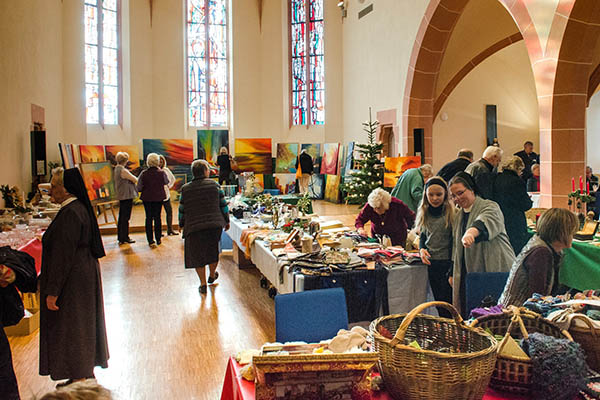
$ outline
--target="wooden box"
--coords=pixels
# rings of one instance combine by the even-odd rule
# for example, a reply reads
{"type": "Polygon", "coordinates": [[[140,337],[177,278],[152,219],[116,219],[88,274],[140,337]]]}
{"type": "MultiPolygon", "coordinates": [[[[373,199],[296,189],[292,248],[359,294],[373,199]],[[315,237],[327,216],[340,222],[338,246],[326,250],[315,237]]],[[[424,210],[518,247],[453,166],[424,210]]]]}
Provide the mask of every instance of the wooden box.
{"type": "Polygon", "coordinates": [[[30,315],[26,315],[17,325],[7,327],[3,327],[7,336],[25,336],[29,335],[39,329],[40,323],[40,310],[32,310],[30,315]]]}
{"type": "Polygon", "coordinates": [[[233,242],[232,247],[232,254],[233,260],[238,267],[240,269],[244,269],[251,268],[254,266],[250,259],[246,258],[246,256],[243,250],[242,251],[234,240],[233,242]]]}
{"type": "Polygon", "coordinates": [[[256,400],[311,399],[311,398],[326,399],[365,399],[370,398],[370,376],[371,370],[378,360],[378,353],[352,353],[348,354],[309,354],[295,355],[257,356],[253,357],[253,364],[256,378],[255,393],[256,400]]]}

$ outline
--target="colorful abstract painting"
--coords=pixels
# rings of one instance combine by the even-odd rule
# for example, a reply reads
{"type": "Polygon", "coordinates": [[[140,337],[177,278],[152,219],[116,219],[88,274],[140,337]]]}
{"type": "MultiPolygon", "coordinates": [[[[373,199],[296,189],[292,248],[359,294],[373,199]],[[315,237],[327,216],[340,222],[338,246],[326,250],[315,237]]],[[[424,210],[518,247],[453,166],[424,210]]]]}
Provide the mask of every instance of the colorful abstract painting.
{"type": "Polygon", "coordinates": [[[338,153],[337,174],[341,176],[344,176],[345,164],[345,146],[342,144],[340,144],[338,153]]]}
{"type": "Polygon", "coordinates": [[[81,156],[79,148],[79,146],[75,144],[72,144],[71,146],[75,164],[79,165],[82,161],[81,160],[81,156]]]}
{"type": "Polygon", "coordinates": [[[175,192],[179,193],[181,192],[181,188],[186,184],[187,180],[187,175],[185,174],[174,174],[175,180],[175,181],[172,187],[170,188],[171,192],[175,192]]]}
{"type": "Polygon", "coordinates": [[[277,147],[276,166],[275,173],[296,173],[296,163],[299,152],[299,145],[296,143],[278,143],[277,147]]]}
{"type": "Polygon", "coordinates": [[[218,155],[219,155],[221,147],[226,147],[229,151],[229,136],[227,130],[197,130],[197,138],[198,158],[207,160],[212,166],[216,165],[218,155]]]}
{"type": "Polygon", "coordinates": [[[88,163],[106,161],[104,150],[104,146],[100,145],[79,145],[80,154],[82,163],[88,163]]]}
{"type": "Polygon", "coordinates": [[[113,168],[108,160],[103,162],[89,163],[83,163],[79,165],[89,197],[93,204],[103,201],[109,201],[115,199],[116,195],[114,185],[113,172],[113,168]]]}
{"type": "Polygon", "coordinates": [[[296,183],[296,179],[295,174],[274,174],[274,179],[276,188],[280,191],[281,194],[286,194],[295,193],[296,183]]]}
{"type": "Polygon", "coordinates": [[[140,158],[139,154],[138,147],[133,145],[105,145],[106,160],[109,161],[113,165],[117,165],[116,158],[117,152],[126,152],[129,156],[129,160],[126,166],[127,169],[131,171],[136,170],[140,168],[140,158]]]}
{"type": "Polygon", "coordinates": [[[325,179],[326,175],[318,174],[314,174],[310,177],[308,192],[309,190],[309,195],[311,199],[324,199],[325,179]]]}
{"type": "Polygon", "coordinates": [[[237,164],[236,172],[243,172],[248,171],[253,172],[256,174],[272,174],[272,147],[270,138],[265,139],[235,139],[235,160],[237,164]]]}
{"type": "Polygon", "coordinates": [[[190,139],[143,139],[143,149],[144,161],[149,153],[156,153],[165,157],[168,166],[190,166],[194,158],[193,145],[193,141],[190,139]]]}
{"type": "Polygon", "coordinates": [[[409,169],[419,167],[421,164],[421,156],[409,156],[407,157],[386,157],[384,167],[385,165],[384,180],[384,187],[391,188],[395,187],[398,179],[402,174],[404,172],[409,169]]]}
{"type": "Polygon", "coordinates": [[[339,147],[339,143],[324,143],[323,155],[320,172],[323,174],[336,175],[338,170],[337,166],[338,162],[339,147]]]}
{"type": "Polygon", "coordinates": [[[340,202],[340,185],[341,177],[338,175],[326,175],[326,182],[324,198],[329,202],[338,203],[340,202]]]}
{"type": "Polygon", "coordinates": [[[300,151],[306,149],[308,154],[313,158],[314,166],[314,170],[312,171],[316,174],[320,173],[321,157],[321,144],[303,144],[302,143],[300,151]]]}

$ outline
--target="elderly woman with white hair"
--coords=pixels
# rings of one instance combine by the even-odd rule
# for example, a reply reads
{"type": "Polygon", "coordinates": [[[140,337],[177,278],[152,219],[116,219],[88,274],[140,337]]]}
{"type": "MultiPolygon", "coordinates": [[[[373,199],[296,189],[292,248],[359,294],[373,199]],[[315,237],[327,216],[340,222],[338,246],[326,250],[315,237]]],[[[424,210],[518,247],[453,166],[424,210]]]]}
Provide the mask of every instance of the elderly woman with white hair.
{"type": "Polygon", "coordinates": [[[393,245],[405,246],[408,229],[413,226],[415,219],[415,214],[406,204],[383,189],[377,188],[370,193],[368,197],[368,202],[363,208],[355,220],[355,226],[361,234],[365,234],[364,226],[367,222],[371,221],[371,232],[372,236],[381,236],[385,235],[389,236],[393,245]]]}
{"type": "Polygon", "coordinates": [[[168,184],[169,180],[165,172],[159,169],[160,161],[159,155],[155,153],[149,153],[146,161],[148,168],[141,173],[138,179],[137,190],[141,193],[140,197],[143,202],[146,217],[145,220],[145,226],[146,234],[149,246],[153,248],[161,244],[162,229],[161,222],[161,211],[163,203],[166,197],[164,186],[168,184]]]}
{"type": "Polygon", "coordinates": [[[119,213],[117,227],[117,237],[119,245],[130,243],[136,242],[129,237],[129,222],[132,210],[133,200],[137,195],[136,185],[139,180],[125,168],[129,160],[129,155],[125,152],[117,152],[116,157],[117,165],[114,170],[114,177],[116,194],[119,201],[119,213]]]}
{"type": "Polygon", "coordinates": [[[218,183],[209,178],[210,166],[206,160],[195,160],[192,164],[191,168],[193,176],[193,180],[182,187],[179,209],[179,225],[183,228],[185,269],[195,269],[200,281],[199,293],[203,294],[207,293],[207,280],[204,266],[209,265],[209,271],[208,284],[213,284],[220,274],[216,271],[219,259],[219,243],[223,229],[229,230],[229,212],[223,191],[218,183]]]}

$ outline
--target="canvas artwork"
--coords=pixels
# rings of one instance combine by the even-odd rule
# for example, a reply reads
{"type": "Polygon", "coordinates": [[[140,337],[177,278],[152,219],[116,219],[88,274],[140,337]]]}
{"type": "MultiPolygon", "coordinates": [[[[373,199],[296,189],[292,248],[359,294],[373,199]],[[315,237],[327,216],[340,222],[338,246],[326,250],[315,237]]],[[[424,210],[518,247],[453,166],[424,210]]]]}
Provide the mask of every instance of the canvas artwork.
{"type": "Polygon", "coordinates": [[[229,136],[227,130],[197,130],[197,138],[198,158],[207,160],[212,165],[216,165],[218,155],[219,155],[221,147],[226,147],[229,151],[229,136]]]}
{"type": "Polygon", "coordinates": [[[58,143],[58,145],[63,165],[65,169],[73,168],[74,166],[74,162],[73,158],[72,153],[70,153],[68,148],[66,144],[60,143],[58,143]]]}
{"type": "Polygon", "coordinates": [[[349,142],[347,146],[347,151],[345,159],[345,162],[344,175],[349,175],[349,172],[353,169],[354,155],[353,156],[355,146],[355,142],[349,142]]]}
{"type": "Polygon", "coordinates": [[[341,176],[344,176],[345,166],[345,146],[342,144],[340,144],[338,154],[338,161],[337,165],[338,167],[337,174],[341,176]]]}
{"type": "Polygon", "coordinates": [[[72,154],[73,152],[74,163],[77,165],[81,163],[81,156],[79,146],[75,144],[71,144],[72,154]]]}
{"type": "Polygon", "coordinates": [[[302,150],[306,149],[308,154],[313,158],[313,161],[315,165],[314,168],[313,172],[316,174],[320,173],[321,157],[321,144],[302,144],[300,150],[302,150]]]}
{"type": "Polygon", "coordinates": [[[139,152],[137,146],[131,145],[105,145],[106,160],[109,161],[113,166],[117,165],[116,158],[117,152],[126,152],[129,156],[129,160],[126,166],[127,170],[133,171],[137,170],[141,167],[140,164],[140,159],[139,152]]]}
{"type": "Polygon", "coordinates": [[[410,156],[406,157],[386,157],[384,167],[385,165],[384,178],[384,187],[391,188],[395,187],[398,179],[402,174],[404,172],[409,169],[419,167],[421,164],[421,160],[420,156],[410,156]]]}
{"type": "Polygon", "coordinates": [[[104,146],[100,145],[79,145],[79,147],[81,158],[81,162],[84,163],[101,162],[106,160],[104,150],[104,146]]]}
{"type": "Polygon", "coordinates": [[[237,172],[246,172],[244,171],[254,172],[257,174],[272,174],[272,165],[271,138],[264,139],[235,139],[235,160],[237,163],[237,172]]]}
{"type": "Polygon", "coordinates": [[[192,178],[190,168],[191,164],[194,159],[193,142],[191,139],[143,139],[143,159],[146,160],[148,154],[153,152],[162,155],[166,158],[168,168],[175,174],[186,174],[190,180],[192,178]]]}
{"type": "Polygon", "coordinates": [[[325,194],[325,200],[335,203],[340,203],[340,191],[339,189],[341,178],[339,175],[327,175],[326,179],[325,194]]]}
{"type": "Polygon", "coordinates": [[[296,162],[298,157],[299,151],[299,145],[296,143],[278,143],[277,147],[276,166],[275,173],[296,173],[296,162]]]}
{"type": "Polygon", "coordinates": [[[180,193],[182,188],[187,182],[187,175],[185,174],[174,174],[175,180],[175,181],[172,187],[170,188],[171,192],[175,192],[180,193]]]}
{"type": "Polygon", "coordinates": [[[74,167],[79,163],[75,161],[75,156],[73,148],[75,146],[71,144],[66,144],[66,149],[69,159],[73,166],[74,167]]]}
{"type": "Polygon", "coordinates": [[[310,179],[308,188],[309,194],[310,199],[324,199],[325,179],[325,175],[319,174],[313,174],[310,179]]]}
{"type": "Polygon", "coordinates": [[[80,164],[80,168],[88,195],[93,204],[103,201],[109,201],[114,199],[116,195],[114,185],[113,172],[113,168],[108,160],[103,162],[89,163],[84,163],[80,164]]]}
{"type": "Polygon", "coordinates": [[[323,174],[336,175],[338,170],[337,165],[338,161],[339,147],[339,143],[324,143],[323,155],[320,172],[323,174]]]}
{"type": "Polygon", "coordinates": [[[275,182],[275,186],[279,189],[281,194],[295,193],[296,183],[296,178],[294,174],[275,174],[274,177],[275,182]]]}

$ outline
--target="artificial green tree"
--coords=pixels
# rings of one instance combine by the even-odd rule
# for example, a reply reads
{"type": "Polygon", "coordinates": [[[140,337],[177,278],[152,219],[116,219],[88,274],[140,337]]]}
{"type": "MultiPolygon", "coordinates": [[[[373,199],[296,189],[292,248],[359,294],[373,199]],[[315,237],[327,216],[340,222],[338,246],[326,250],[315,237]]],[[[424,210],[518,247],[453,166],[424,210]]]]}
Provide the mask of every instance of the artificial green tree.
{"type": "Polygon", "coordinates": [[[379,123],[377,120],[373,121],[371,117],[371,110],[369,107],[369,120],[363,123],[363,129],[367,134],[367,144],[356,144],[357,151],[360,155],[356,161],[358,168],[351,171],[349,179],[342,185],[342,189],[347,193],[347,201],[351,204],[359,204],[360,207],[367,203],[367,199],[372,190],[383,185],[383,179],[384,169],[382,163],[379,158],[384,145],[376,142],[376,133],[379,123]]]}

